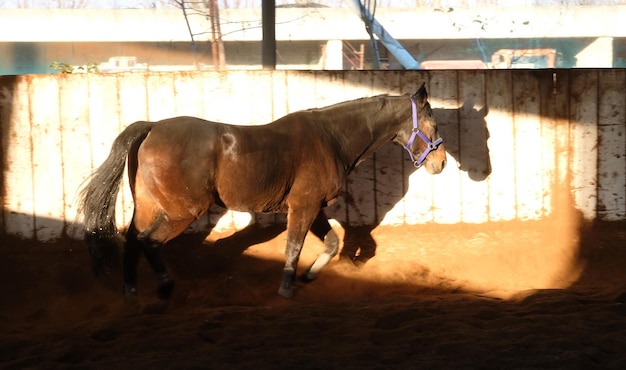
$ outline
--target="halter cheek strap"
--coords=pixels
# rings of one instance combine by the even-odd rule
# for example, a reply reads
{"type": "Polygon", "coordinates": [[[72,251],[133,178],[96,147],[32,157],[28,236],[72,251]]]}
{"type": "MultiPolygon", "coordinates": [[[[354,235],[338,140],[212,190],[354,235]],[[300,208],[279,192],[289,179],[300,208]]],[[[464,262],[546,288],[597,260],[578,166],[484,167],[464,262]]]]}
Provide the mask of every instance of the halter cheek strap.
{"type": "Polygon", "coordinates": [[[409,154],[411,160],[416,168],[421,167],[429,153],[437,149],[438,147],[444,140],[440,137],[435,142],[431,142],[419,129],[416,103],[413,97],[411,97],[412,109],[413,127],[412,132],[407,145],[403,147],[409,154]],[[411,149],[415,140],[418,135],[427,145],[427,147],[417,160],[415,158],[411,149]]]}

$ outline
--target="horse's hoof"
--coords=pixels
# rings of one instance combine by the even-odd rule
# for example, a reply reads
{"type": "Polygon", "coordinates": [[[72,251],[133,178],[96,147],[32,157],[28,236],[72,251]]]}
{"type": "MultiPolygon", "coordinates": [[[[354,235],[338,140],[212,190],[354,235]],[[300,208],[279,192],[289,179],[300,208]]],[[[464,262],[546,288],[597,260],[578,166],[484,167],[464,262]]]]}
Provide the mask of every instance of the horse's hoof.
{"type": "Polygon", "coordinates": [[[307,272],[299,277],[299,280],[304,283],[309,283],[315,280],[317,276],[315,274],[311,274],[311,273],[307,271],[307,272]]]}
{"type": "Polygon", "coordinates": [[[281,286],[278,291],[278,294],[285,298],[292,298],[294,294],[294,290],[293,287],[286,287],[282,285],[281,286]]]}
{"type": "Polygon", "coordinates": [[[158,298],[165,300],[169,299],[175,286],[175,284],[174,280],[169,279],[171,280],[167,280],[160,283],[157,289],[157,294],[158,298]]]}
{"type": "Polygon", "coordinates": [[[133,298],[137,297],[137,287],[125,284],[124,284],[123,288],[124,294],[126,298],[133,298]]]}
{"type": "Polygon", "coordinates": [[[124,284],[123,290],[124,292],[125,303],[131,307],[137,305],[138,301],[138,296],[136,287],[124,284]]]}

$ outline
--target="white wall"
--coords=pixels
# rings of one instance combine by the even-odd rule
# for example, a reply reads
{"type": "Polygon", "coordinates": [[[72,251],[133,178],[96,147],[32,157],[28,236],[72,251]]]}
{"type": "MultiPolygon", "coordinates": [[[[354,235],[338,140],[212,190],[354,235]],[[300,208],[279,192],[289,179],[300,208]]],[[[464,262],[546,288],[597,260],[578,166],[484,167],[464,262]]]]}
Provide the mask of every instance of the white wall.
{"type": "MultiPolygon", "coordinates": [[[[141,119],[155,120],[180,115],[190,115],[236,124],[263,124],[296,110],[324,106],[340,101],[385,93],[396,95],[414,91],[422,82],[426,82],[448,153],[449,164],[442,174],[430,176],[424,170],[414,171],[403,149],[392,145],[385,146],[373,159],[364,162],[350,178],[345,190],[351,194],[328,211],[338,221],[353,224],[483,223],[516,220],[538,220],[554,214],[558,189],[569,191],[575,205],[587,219],[626,220],[626,70],[582,70],[532,71],[485,70],[480,71],[319,71],[313,72],[273,71],[185,72],[175,73],[0,76],[0,115],[2,146],[2,207],[0,232],[44,241],[72,234],[71,224],[75,219],[77,189],[82,182],[105,158],[115,136],[128,124],[141,119]]],[[[120,201],[120,224],[128,224],[133,202],[126,186],[120,201]]],[[[240,228],[249,221],[250,215],[228,215],[220,222],[223,228],[240,228]]]]}

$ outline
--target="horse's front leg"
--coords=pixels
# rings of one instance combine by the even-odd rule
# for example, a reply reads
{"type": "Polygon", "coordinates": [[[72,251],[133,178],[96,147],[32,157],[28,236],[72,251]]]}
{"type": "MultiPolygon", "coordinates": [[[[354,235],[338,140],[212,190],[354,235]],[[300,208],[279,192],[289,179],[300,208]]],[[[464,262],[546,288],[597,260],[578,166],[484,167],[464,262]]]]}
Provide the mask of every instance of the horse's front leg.
{"type": "Polygon", "coordinates": [[[319,210],[319,208],[298,208],[296,209],[290,208],[288,213],[287,222],[287,242],[285,252],[285,265],[283,275],[283,279],[278,291],[281,296],[288,298],[293,297],[293,284],[295,280],[297,271],[297,267],[300,255],[306,234],[319,210]]]}
{"type": "Polygon", "coordinates": [[[319,273],[330,261],[337,254],[339,246],[339,240],[336,234],[330,225],[327,217],[324,211],[320,210],[311,227],[311,231],[321,240],[324,242],[325,250],[317,258],[301,278],[305,281],[311,281],[315,279],[319,273]]]}

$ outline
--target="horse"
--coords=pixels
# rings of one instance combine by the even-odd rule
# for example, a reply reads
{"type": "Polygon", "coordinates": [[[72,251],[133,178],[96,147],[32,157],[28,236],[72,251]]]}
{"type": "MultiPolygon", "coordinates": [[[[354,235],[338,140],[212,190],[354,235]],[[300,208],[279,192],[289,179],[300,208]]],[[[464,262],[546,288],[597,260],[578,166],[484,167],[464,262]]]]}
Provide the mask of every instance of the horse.
{"type": "Polygon", "coordinates": [[[342,102],[327,107],[297,111],[265,125],[245,126],[214,122],[187,116],[175,117],[155,122],[139,121],[127,126],[113,142],[109,155],[87,180],[80,192],[79,209],[83,219],[85,238],[96,275],[122,264],[124,294],[128,297],[137,297],[137,269],[141,253],[145,256],[157,278],[157,296],[162,299],[169,298],[175,286],[159,253],[160,247],[180,234],[214,204],[232,210],[256,213],[287,213],[287,237],[284,269],[277,294],[287,298],[293,297],[299,257],[308,230],[323,241],[324,250],[299,278],[306,282],[311,282],[338,252],[339,241],[324,212],[324,208],[334,202],[341,192],[347,177],[357,165],[388,141],[402,145],[416,167],[423,167],[431,174],[439,174],[446,165],[445,149],[434,118],[424,83],[415,93],[398,96],[381,95],[342,102]],[[115,218],[115,204],[125,166],[134,203],[134,212],[124,238],[117,228],[115,218]]]}

